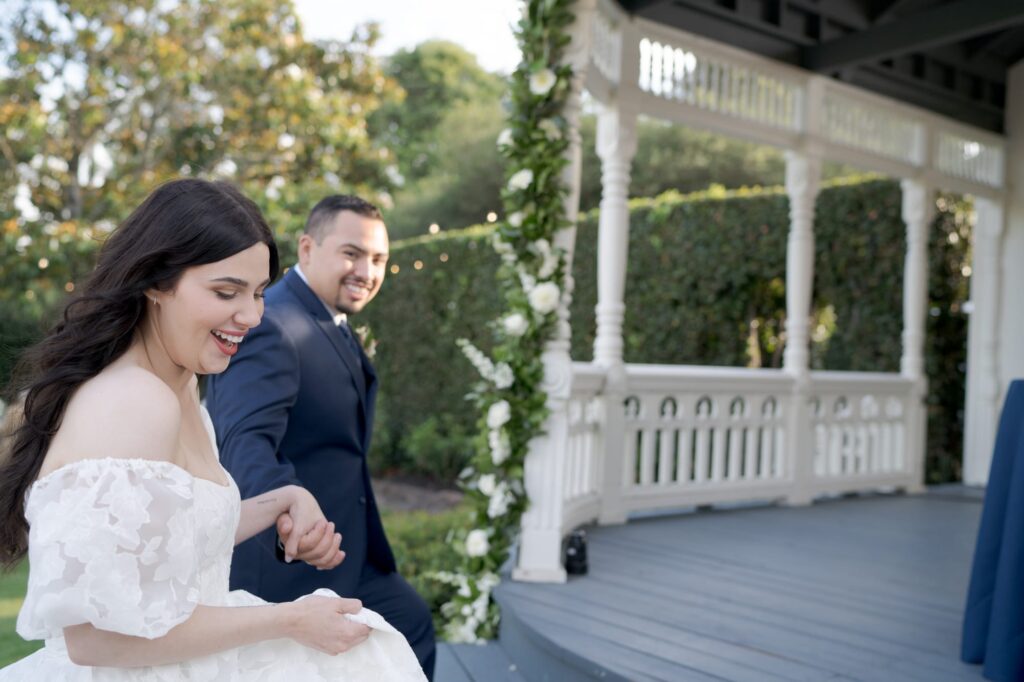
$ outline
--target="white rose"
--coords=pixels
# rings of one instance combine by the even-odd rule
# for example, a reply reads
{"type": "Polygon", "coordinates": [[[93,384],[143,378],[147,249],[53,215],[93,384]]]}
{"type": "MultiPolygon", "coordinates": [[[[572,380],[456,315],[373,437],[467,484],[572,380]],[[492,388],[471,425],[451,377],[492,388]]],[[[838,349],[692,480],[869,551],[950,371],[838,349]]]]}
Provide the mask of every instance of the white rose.
{"type": "Polygon", "coordinates": [[[511,367],[506,363],[499,363],[494,369],[492,376],[493,381],[496,387],[500,390],[506,389],[512,386],[514,382],[514,374],[511,367]]]}
{"type": "Polygon", "coordinates": [[[496,483],[494,474],[482,474],[478,480],[478,488],[480,492],[488,497],[492,496],[496,487],[496,483]]]}
{"type": "Polygon", "coordinates": [[[529,169],[522,169],[513,174],[508,183],[508,188],[512,190],[524,190],[530,186],[533,183],[534,177],[533,171],[529,169]]]}
{"type": "Polygon", "coordinates": [[[541,314],[547,314],[555,310],[559,303],[561,293],[558,286],[552,282],[544,282],[533,287],[528,294],[528,300],[532,308],[537,312],[541,314]]]}
{"type": "Polygon", "coordinates": [[[511,129],[507,128],[502,130],[497,139],[497,145],[499,148],[509,146],[513,143],[513,134],[511,129]]]}
{"type": "Polygon", "coordinates": [[[557,124],[551,119],[544,119],[538,124],[538,128],[543,132],[548,140],[556,140],[560,138],[562,133],[557,124]]]}
{"type": "Polygon", "coordinates": [[[507,217],[507,222],[513,227],[517,228],[521,226],[523,222],[524,217],[522,212],[514,212],[507,217]]]}
{"type": "Polygon", "coordinates": [[[552,70],[545,68],[531,74],[529,81],[529,87],[532,94],[539,96],[543,96],[547,95],[557,82],[557,78],[552,70]]]}
{"type": "Polygon", "coordinates": [[[491,452],[492,461],[496,467],[500,465],[511,455],[511,446],[507,435],[503,431],[493,430],[488,433],[488,441],[491,452]]]}
{"type": "Polygon", "coordinates": [[[487,424],[490,429],[498,429],[509,421],[511,417],[511,409],[509,403],[503,399],[491,405],[488,410],[487,419],[487,424]]]}
{"type": "Polygon", "coordinates": [[[515,337],[519,337],[526,333],[529,324],[527,318],[523,315],[519,313],[512,313],[504,318],[502,322],[505,332],[510,336],[515,337]]]}
{"type": "Polygon", "coordinates": [[[489,549],[489,543],[486,531],[479,529],[474,529],[468,533],[465,544],[467,555],[471,557],[480,557],[486,555],[489,549]]]}

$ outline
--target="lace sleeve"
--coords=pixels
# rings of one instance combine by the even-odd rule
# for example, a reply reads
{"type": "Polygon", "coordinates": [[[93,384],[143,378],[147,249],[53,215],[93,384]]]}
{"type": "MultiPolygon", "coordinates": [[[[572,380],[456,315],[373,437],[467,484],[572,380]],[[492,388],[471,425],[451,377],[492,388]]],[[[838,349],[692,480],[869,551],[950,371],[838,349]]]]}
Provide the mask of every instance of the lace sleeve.
{"type": "Polygon", "coordinates": [[[146,460],[103,459],[78,461],[42,478],[30,490],[25,513],[30,526],[29,539],[30,570],[26,597],[17,621],[17,632],[26,639],[42,639],[62,635],[63,627],[88,622],[101,629],[148,638],[160,637],[190,616],[199,598],[192,476],[171,463],[146,460]]]}

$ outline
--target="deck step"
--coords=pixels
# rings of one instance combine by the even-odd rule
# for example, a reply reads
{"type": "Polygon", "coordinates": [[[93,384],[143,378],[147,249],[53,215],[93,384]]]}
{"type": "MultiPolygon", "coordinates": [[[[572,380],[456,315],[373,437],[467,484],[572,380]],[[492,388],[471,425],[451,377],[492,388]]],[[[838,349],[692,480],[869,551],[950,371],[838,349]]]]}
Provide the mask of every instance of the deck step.
{"type": "Polygon", "coordinates": [[[518,666],[509,656],[502,644],[495,640],[482,645],[439,643],[434,681],[442,682],[526,682],[527,678],[520,673],[518,666]]]}

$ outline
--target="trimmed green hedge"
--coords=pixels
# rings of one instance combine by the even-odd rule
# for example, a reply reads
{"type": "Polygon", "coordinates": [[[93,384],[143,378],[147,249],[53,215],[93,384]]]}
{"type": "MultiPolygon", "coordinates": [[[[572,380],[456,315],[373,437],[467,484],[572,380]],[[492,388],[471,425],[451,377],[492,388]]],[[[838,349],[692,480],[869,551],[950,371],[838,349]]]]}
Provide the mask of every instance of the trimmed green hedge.
{"type": "MultiPolygon", "coordinates": [[[[631,227],[624,330],[626,361],[737,366],[780,366],[784,341],[781,337],[785,310],[785,261],[789,202],[781,189],[706,192],[685,196],[673,193],[631,203],[631,227]]],[[[391,262],[400,270],[389,276],[378,298],[355,322],[370,324],[379,343],[376,364],[382,382],[373,461],[377,469],[398,469],[450,480],[468,456],[477,415],[463,398],[477,378],[453,342],[462,336],[486,346],[489,323],[501,308],[494,277],[498,261],[490,246],[490,229],[480,227],[394,243],[391,262]]],[[[905,241],[899,185],[891,180],[830,182],[818,196],[816,224],[816,265],[812,363],[815,368],[866,371],[898,371],[902,328],[902,278],[905,241]]],[[[967,292],[961,270],[968,258],[969,229],[964,206],[944,197],[931,234],[930,303],[927,356],[930,385],[928,479],[933,482],[959,479],[967,321],[960,308],[967,292]]],[[[573,359],[590,360],[595,332],[597,212],[581,216],[574,262],[575,293],[572,307],[573,359]]]]}

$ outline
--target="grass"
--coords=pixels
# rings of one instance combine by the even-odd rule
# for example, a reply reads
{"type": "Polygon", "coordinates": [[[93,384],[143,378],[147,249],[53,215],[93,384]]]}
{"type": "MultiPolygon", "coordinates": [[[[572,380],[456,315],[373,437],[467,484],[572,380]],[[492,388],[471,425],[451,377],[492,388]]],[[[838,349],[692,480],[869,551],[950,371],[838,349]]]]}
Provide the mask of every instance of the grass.
{"type": "Polygon", "coordinates": [[[21,606],[26,587],[28,574],[28,564],[24,562],[11,572],[0,576],[0,666],[5,666],[41,648],[43,642],[26,642],[14,631],[18,612],[21,606]]]}
{"type": "MultiPolygon", "coordinates": [[[[446,541],[446,536],[450,528],[467,517],[468,507],[458,507],[450,511],[440,513],[384,511],[381,517],[393,549],[400,571],[426,600],[434,612],[435,623],[439,625],[439,607],[447,598],[449,588],[425,577],[432,571],[449,569],[454,565],[455,557],[454,551],[446,541]]],[[[7,665],[41,648],[42,642],[27,642],[15,633],[16,618],[24,597],[28,574],[28,563],[23,561],[14,571],[0,576],[0,667],[7,665]]]]}

